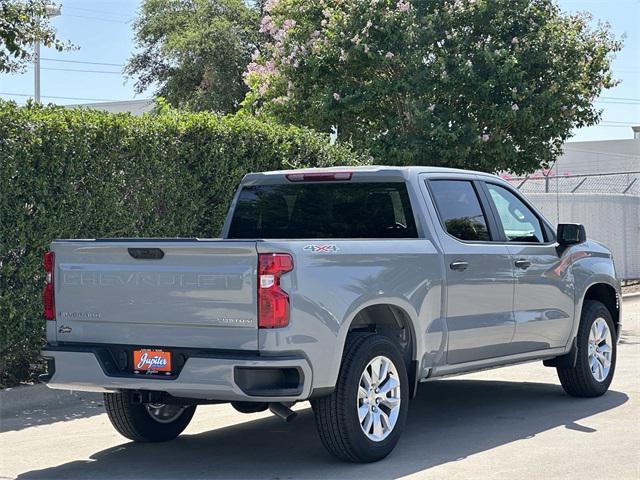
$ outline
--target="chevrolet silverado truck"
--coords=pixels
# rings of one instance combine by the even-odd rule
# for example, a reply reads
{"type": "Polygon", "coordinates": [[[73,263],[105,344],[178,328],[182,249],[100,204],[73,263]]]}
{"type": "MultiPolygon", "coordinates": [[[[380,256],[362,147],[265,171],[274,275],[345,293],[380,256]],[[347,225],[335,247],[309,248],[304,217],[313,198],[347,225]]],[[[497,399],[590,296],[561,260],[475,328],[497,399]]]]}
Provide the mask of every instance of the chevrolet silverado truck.
{"type": "Polygon", "coordinates": [[[510,183],[490,174],[443,168],[356,167],[265,172],[245,175],[235,195],[219,239],[99,239],[54,241],[43,259],[48,279],[43,293],[47,343],[42,352],[49,365],[44,380],[53,388],[104,392],[106,412],[117,432],[136,442],[152,442],[172,440],[189,425],[197,405],[227,402],[244,414],[266,410],[290,420],[293,403],[310,400],[321,440],[328,451],[342,460],[368,462],[384,458],[396,446],[419,383],[447,376],[536,360],[556,369],[563,388],[571,396],[592,397],[605,394],[613,378],[620,325],[620,291],[610,250],[587,238],[582,224],[560,224],[556,230],[510,183]]]}

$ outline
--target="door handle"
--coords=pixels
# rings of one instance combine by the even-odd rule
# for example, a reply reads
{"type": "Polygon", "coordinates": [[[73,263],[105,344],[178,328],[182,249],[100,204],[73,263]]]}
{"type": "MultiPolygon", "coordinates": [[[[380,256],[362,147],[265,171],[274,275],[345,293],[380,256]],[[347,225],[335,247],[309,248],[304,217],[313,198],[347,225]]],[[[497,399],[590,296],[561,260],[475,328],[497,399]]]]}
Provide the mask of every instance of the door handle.
{"type": "Polygon", "coordinates": [[[450,264],[450,268],[453,270],[462,271],[466,270],[468,266],[468,262],[464,261],[455,261],[450,264]]]}
{"type": "Polygon", "coordinates": [[[526,269],[530,267],[531,266],[531,262],[525,259],[519,259],[514,262],[516,267],[520,268],[521,269],[526,269]]]}

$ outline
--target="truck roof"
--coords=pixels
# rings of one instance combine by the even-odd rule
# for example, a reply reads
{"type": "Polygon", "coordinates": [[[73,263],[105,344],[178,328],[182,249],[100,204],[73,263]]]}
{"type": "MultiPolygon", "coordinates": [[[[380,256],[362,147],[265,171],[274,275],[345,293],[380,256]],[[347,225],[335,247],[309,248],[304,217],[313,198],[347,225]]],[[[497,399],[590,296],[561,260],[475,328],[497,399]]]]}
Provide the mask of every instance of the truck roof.
{"type": "Polygon", "coordinates": [[[245,180],[258,180],[267,176],[283,176],[285,175],[305,173],[341,172],[345,171],[357,173],[366,173],[370,175],[379,174],[383,176],[400,176],[406,178],[421,173],[450,173],[467,174],[487,176],[495,178],[500,178],[494,175],[484,172],[469,170],[452,168],[429,166],[397,166],[375,165],[367,165],[365,166],[340,166],[316,168],[306,168],[298,169],[278,170],[262,172],[250,173],[245,176],[245,180]]]}

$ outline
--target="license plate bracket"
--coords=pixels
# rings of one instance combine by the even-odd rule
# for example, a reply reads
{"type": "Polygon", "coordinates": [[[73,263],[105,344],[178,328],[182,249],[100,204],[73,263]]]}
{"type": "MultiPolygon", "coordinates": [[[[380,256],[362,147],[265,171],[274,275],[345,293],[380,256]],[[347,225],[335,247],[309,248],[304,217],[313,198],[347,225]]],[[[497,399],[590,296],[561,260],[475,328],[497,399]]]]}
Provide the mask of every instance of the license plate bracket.
{"type": "Polygon", "coordinates": [[[159,349],[137,349],[133,351],[133,372],[140,374],[157,374],[172,375],[172,357],[171,352],[159,349]]]}

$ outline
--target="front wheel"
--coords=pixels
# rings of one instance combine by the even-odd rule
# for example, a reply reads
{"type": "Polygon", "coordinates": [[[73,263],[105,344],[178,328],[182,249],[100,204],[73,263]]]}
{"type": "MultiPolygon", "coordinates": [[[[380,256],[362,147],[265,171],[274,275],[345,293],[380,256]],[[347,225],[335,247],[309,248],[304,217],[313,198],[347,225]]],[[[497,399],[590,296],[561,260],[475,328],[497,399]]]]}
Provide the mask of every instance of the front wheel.
{"type": "Polygon", "coordinates": [[[581,321],[577,336],[577,358],[575,366],[570,368],[557,367],[558,375],[565,392],[572,396],[581,397],[594,397],[602,395],[608,390],[614,375],[617,353],[616,333],[611,314],[605,305],[598,301],[586,300],[582,310],[581,321]]]}
{"type": "Polygon", "coordinates": [[[151,403],[143,404],[132,403],[130,393],[108,393],[104,395],[105,406],[109,419],[116,430],[125,437],[136,442],[160,442],[174,439],[188,426],[195,412],[195,406],[189,406],[151,403]]]}
{"type": "Polygon", "coordinates": [[[329,452],[342,460],[357,462],[373,462],[386,457],[393,449],[398,441],[406,419],[408,404],[408,382],[405,364],[398,348],[389,338],[379,335],[361,335],[348,339],[336,387],[331,395],[312,401],[318,431],[322,442],[329,452]]]}

